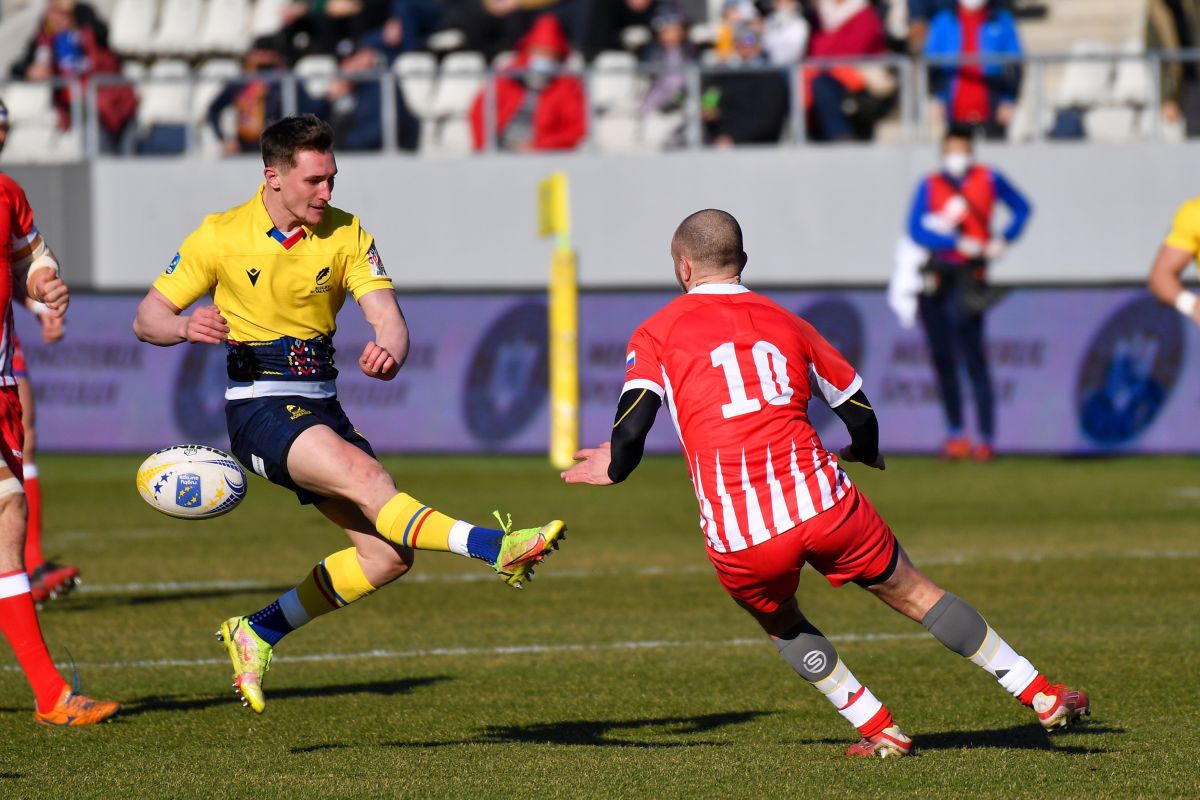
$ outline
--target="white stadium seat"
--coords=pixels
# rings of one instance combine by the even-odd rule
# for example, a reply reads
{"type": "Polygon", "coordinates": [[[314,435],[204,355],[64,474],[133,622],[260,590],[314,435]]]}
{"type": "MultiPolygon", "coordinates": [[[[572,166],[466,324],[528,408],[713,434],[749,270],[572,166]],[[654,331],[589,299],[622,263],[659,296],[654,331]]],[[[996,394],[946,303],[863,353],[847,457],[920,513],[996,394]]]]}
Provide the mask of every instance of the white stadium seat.
{"type": "Polygon", "coordinates": [[[593,108],[600,112],[635,110],[640,104],[642,94],[636,58],[633,54],[622,51],[607,51],[599,54],[593,62],[589,89],[590,101],[593,108]]]}
{"type": "Polygon", "coordinates": [[[473,149],[473,141],[469,121],[462,116],[445,120],[440,126],[435,144],[432,142],[428,152],[447,155],[463,155],[471,153],[473,149]]]}
{"type": "Polygon", "coordinates": [[[49,83],[37,82],[15,82],[5,85],[0,93],[8,109],[10,121],[14,129],[21,126],[38,127],[53,127],[57,125],[58,115],[52,100],[52,88],[49,83]]]}
{"type": "Polygon", "coordinates": [[[637,118],[624,115],[598,117],[593,124],[593,139],[598,149],[604,152],[630,152],[643,149],[640,122],[637,118]]]}
{"type": "Polygon", "coordinates": [[[125,59],[121,65],[121,75],[132,82],[137,82],[145,78],[147,71],[147,67],[143,62],[131,59],[125,59]]]}
{"type": "MultiPolygon", "coordinates": [[[[1071,60],[1066,64],[1058,91],[1055,105],[1059,107],[1089,107],[1103,104],[1108,100],[1113,69],[1112,63],[1108,61],[1090,60],[1071,60]]],[[[1110,54],[1112,49],[1106,44],[1101,42],[1080,42],[1072,47],[1071,54],[1079,56],[1110,54]]]]}
{"type": "MultiPolygon", "coordinates": [[[[207,117],[209,106],[227,83],[237,80],[242,72],[240,64],[233,59],[217,58],[206,62],[195,72],[196,78],[191,99],[191,121],[196,127],[199,150],[202,155],[212,157],[221,153],[221,145],[215,133],[208,124],[207,117]]],[[[231,108],[226,108],[226,116],[232,116],[237,113],[231,108]]],[[[223,118],[222,129],[227,132],[231,132],[230,128],[225,127],[223,118]]]]}
{"type": "Polygon", "coordinates": [[[436,60],[432,53],[412,51],[399,54],[392,66],[393,72],[397,78],[407,107],[416,116],[423,118],[432,116],[431,109],[437,73],[436,60]]]}
{"type": "Polygon", "coordinates": [[[289,0],[257,0],[254,4],[250,25],[250,36],[254,38],[271,35],[278,32],[283,26],[283,12],[285,7],[289,5],[289,0]]]}
{"type": "Polygon", "coordinates": [[[484,83],[485,61],[483,56],[476,52],[460,52],[448,55],[442,62],[441,69],[431,106],[431,114],[436,117],[459,116],[464,117],[484,83]]]}
{"type": "Polygon", "coordinates": [[[321,98],[327,94],[338,71],[337,61],[332,55],[306,55],[299,59],[294,66],[294,72],[297,78],[301,80],[304,89],[312,98],[321,98]]]}
{"type": "Polygon", "coordinates": [[[146,82],[141,85],[139,93],[140,97],[137,114],[139,126],[143,131],[155,125],[184,125],[190,123],[190,83],[187,79],[191,73],[186,61],[165,58],[154,63],[148,72],[146,82]]]}
{"type": "Polygon", "coordinates": [[[174,55],[191,54],[199,49],[199,33],[204,11],[204,0],[163,0],[159,25],[151,46],[155,53],[174,55]]]}
{"type": "Polygon", "coordinates": [[[1129,56],[1137,56],[1137,58],[1126,58],[1117,63],[1113,89],[1113,100],[1117,103],[1139,107],[1147,106],[1151,99],[1153,78],[1150,67],[1142,58],[1144,51],[1140,44],[1135,43],[1124,48],[1124,53],[1129,56]]]}
{"type": "Polygon", "coordinates": [[[158,0],[117,0],[113,9],[110,26],[110,43],[114,49],[121,53],[143,55],[151,52],[154,31],[158,16],[158,0]]]}
{"type": "Polygon", "coordinates": [[[251,10],[248,0],[209,0],[199,38],[199,49],[203,52],[235,54],[242,53],[249,47],[250,41],[249,23],[251,10]]]}
{"type": "Polygon", "coordinates": [[[1131,141],[1134,137],[1138,122],[1138,112],[1132,108],[1122,107],[1104,107],[1091,109],[1084,115],[1084,127],[1089,141],[1120,143],[1131,141]]]}

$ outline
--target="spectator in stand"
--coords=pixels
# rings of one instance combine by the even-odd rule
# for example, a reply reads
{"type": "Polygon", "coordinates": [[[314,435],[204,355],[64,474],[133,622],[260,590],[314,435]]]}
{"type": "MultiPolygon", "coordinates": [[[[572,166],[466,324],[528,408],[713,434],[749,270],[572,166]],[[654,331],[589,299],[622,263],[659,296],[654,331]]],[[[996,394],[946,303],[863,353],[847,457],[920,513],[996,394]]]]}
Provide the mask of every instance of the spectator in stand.
{"type": "Polygon", "coordinates": [[[667,113],[677,110],[683,106],[686,93],[686,66],[694,60],[695,52],[687,37],[687,20],[679,7],[666,2],[660,6],[651,22],[657,39],[648,49],[643,63],[653,70],[652,81],[643,102],[643,112],[667,113]]]}
{"type": "Polygon", "coordinates": [[[737,32],[746,28],[760,31],[762,22],[757,6],[750,0],[724,0],[721,15],[721,20],[717,28],[713,49],[716,54],[718,63],[724,64],[730,62],[737,63],[737,32]]]}
{"type": "Polygon", "coordinates": [[[300,57],[310,54],[336,54],[339,43],[347,39],[357,40],[372,31],[382,27],[387,20],[390,7],[390,0],[298,0],[285,7],[282,35],[286,44],[284,51],[289,61],[293,63],[300,57]]]}
{"type": "MultiPolygon", "coordinates": [[[[1147,10],[1146,39],[1146,51],[1194,50],[1200,47],[1200,0],[1150,0],[1147,10]]],[[[1200,67],[1195,60],[1163,62],[1161,70],[1161,92],[1163,117],[1170,123],[1183,123],[1188,137],[1200,137],[1200,67]]]]}
{"type": "MultiPolygon", "coordinates": [[[[385,65],[380,53],[369,46],[348,40],[340,47],[339,76],[331,85],[319,114],[329,122],[333,130],[335,145],[340,151],[378,151],[383,148],[384,139],[382,88],[377,72],[385,65]]],[[[418,148],[419,124],[406,107],[402,94],[397,88],[395,101],[397,116],[397,144],[402,150],[414,151],[418,148]]]]}
{"type": "MultiPolygon", "coordinates": [[[[940,115],[950,124],[966,125],[977,129],[990,139],[1003,139],[1012,119],[1021,81],[1020,64],[980,64],[944,65],[931,68],[931,89],[936,98],[940,115]]],[[[957,57],[1022,56],[1022,50],[1014,20],[1011,14],[991,0],[959,0],[957,9],[940,11],[930,26],[924,52],[927,58],[957,57]]]]}
{"type": "Polygon", "coordinates": [[[763,33],[763,47],[771,64],[781,66],[798,63],[807,50],[810,31],[809,23],[803,15],[799,0],[775,0],[772,11],[765,21],[763,33]]]}
{"type": "Polygon", "coordinates": [[[925,269],[926,289],[918,298],[918,312],[926,335],[948,428],[942,455],[953,460],[970,457],[986,462],[994,456],[993,439],[995,431],[993,389],[987,363],[983,319],[985,312],[999,298],[987,286],[987,268],[1021,235],[1032,210],[1025,197],[996,170],[973,161],[973,127],[952,124],[942,144],[942,169],[920,181],[907,219],[910,239],[930,253],[925,269]],[[964,365],[971,384],[981,440],[973,447],[965,432],[959,379],[959,364],[964,365]],[[998,203],[1007,206],[1011,218],[1002,233],[993,233],[994,212],[998,203]]]}
{"type": "MultiPolygon", "coordinates": [[[[80,90],[85,92],[88,79],[95,75],[120,74],[120,58],[109,48],[107,26],[90,5],[72,0],[50,0],[39,26],[21,58],[12,67],[13,78],[29,81],[80,81],[80,90]]],[[[136,111],[137,99],[132,87],[122,84],[101,86],[97,91],[97,106],[102,151],[115,152],[136,111]]],[[[71,127],[72,88],[68,85],[54,89],[54,103],[59,116],[59,127],[65,131],[71,127]]]]}
{"type": "Polygon", "coordinates": [[[437,0],[390,0],[389,14],[382,26],[365,34],[361,41],[363,45],[377,51],[390,63],[401,53],[426,49],[429,36],[439,30],[442,25],[443,8],[437,0]]]}
{"type": "MultiPolygon", "coordinates": [[[[859,65],[842,65],[819,69],[810,69],[804,72],[808,89],[805,95],[810,114],[810,130],[814,140],[834,142],[870,138],[878,113],[867,110],[867,103],[850,102],[883,94],[889,90],[884,81],[872,78],[871,73],[859,65]]],[[[812,59],[880,56],[887,53],[886,32],[876,10],[865,0],[817,0],[815,8],[818,25],[810,39],[808,57],[812,59]]]]}
{"type": "Polygon", "coordinates": [[[733,69],[716,73],[707,78],[703,85],[702,110],[706,141],[719,148],[728,148],[735,145],[777,143],[780,139],[789,108],[789,82],[782,71],[770,68],[762,49],[761,37],[754,27],[744,26],[734,32],[735,51],[728,64],[733,69]]]}
{"type": "Polygon", "coordinates": [[[549,14],[539,17],[527,35],[518,43],[515,58],[507,69],[512,73],[497,77],[494,83],[494,108],[485,116],[486,92],[482,90],[474,102],[470,114],[475,149],[483,149],[486,140],[485,117],[492,119],[499,147],[504,150],[523,152],[574,149],[583,139],[586,132],[586,102],[584,88],[578,75],[559,74],[570,51],[570,45],[557,18],[549,14]]]}
{"type": "Polygon", "coordinates": [[[937,14],[944,10],[954,11],[957,5],[957,0],[907,0],[908,47],[911,54],[915,56],[923,53],[930,23],[937,14]]]}
{"type": "MultiPolygon", "coordinates": [[[[243,58],[244,77],[227,84],[211,103],[207,115],[208,121],[222,145],[223,152],[228,155],[260,152],[260,134],[270,123],[283,117],[283,89],[282,78],[286,70],[286,62],[283,55],[265,39],[260,39],[243,58]],[[221,125],[223,113],[231,105],[236,111],[235,131],[227,136],[221,125]]],[[[316,112],[319,108],[304,90],[302,83],[296,84],[297,104],[302,112],[316,112]]]]}

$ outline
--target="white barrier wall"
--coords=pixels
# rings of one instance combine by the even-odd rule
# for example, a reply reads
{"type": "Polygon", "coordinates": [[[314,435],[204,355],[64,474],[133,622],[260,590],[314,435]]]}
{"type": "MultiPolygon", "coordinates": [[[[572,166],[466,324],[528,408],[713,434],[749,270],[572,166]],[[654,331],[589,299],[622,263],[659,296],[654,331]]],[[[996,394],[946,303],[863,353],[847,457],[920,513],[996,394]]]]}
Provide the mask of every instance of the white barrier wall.
{"type": "MultiPolygon", "coordinates": [[[[545,283],[550,246],[536,238],[536,182],[554,169],[565,169],[571,178],[575,240],[581,255],[581,281],[586,286],[666,286],[672,279],[667,251],[671,230],[686,214],[709,205],[729,210],[742,220],[750,258],[748,281],[772,285],[882,284],[890,275],[893,249],[918,179],[936,164],[936,147],[881,146],[784,148],[642,156],[591,155],[467,158],[448,160],[351,156],[340,157],[335,203],[359,214],[376,237],[390,272],[402,288],[534,287],[545,283]]],[[[981,159],[1000,168],[1033,199],[1034,215],[1025,239],[994,271],[995,281],[1020,283],[1141,281],[1179,202],[1200,193],[1200,145],[1043,145],[981,149],[981,159]]],[[[62,205],[44,212],[52,243],[66,239],[95,289],[142,289],[170,260],[180,242],[205,214],[237,205],[251,195],[260,177],[260,163],[252,157],[210,162],[172,159],[102,160],[85,167],[30,167],[14,171],[37,199],[62,205]],[[90,209],[87,219],[77,220],[80,206],[90,209]]]]}

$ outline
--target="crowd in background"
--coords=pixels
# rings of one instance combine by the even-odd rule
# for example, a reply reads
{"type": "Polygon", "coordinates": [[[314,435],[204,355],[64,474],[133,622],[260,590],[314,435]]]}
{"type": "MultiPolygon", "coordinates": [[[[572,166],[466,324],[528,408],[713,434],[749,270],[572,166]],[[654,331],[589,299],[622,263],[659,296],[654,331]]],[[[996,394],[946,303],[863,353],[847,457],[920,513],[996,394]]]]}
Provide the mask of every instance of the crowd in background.
{"type": "MultiPolygon", "coordinates": [[[[633,49],[651,77],[642,104],[643,113],[668,114],[682,109],[687,88],[686,68],[700,62],[708,67],[700,90],[703,140],[714,147],[777,142],[785,134],[794,102],[802,102],[805,131],[813,141],[871,140],[877,122],[895,109],[898,92],[896,71],[881,65],[799,62],[908,54],[930,58],[929,85],[935,108],[947,124],[966,125],[991,138],[1004,138],[1021,88],[1022,70],[1014,63],[949,64],[946,59],[1022,55],[1014,12],[1032,4],[1015,0],[724,0],[718,18],[710,18],[708,0],[299,0],[283,7],[279,33],[256,40],[244,57],[244,75],[220,92],[207,116],[226,153],[253,150],[264,125],[282,114],[281,82],[271,78],[311,53],[336,56],[343,76],[318,97],[298,89],[297,110],[314,112],[333,123],[341,149],[378,149],[384,140],[381,84],[352,77],[378,73],[404,52],[430,49],[433,38],[442,37],[440,50],[475,50],[490,58],[511,52],[495,88],[495,113],[485,114],[479,97],[470,115],[476,147],[482,147],[490,120],[497,146],[513,151],[575,148],[586,136],[586,92],[580,75],[567,63],[573,53],[587,60],[606,50],[633,49]],[[905,2],[908,32],[902,37],[884,27],[890,4],[905,2]],[[634,27],[652,32],[648,41],[632,42],[627,34],[634,27]],[[697,24],[705,27],[704,38],[693,36],[697,24]]],[[[120,58],[108,47],[105,23],[90,6],[77,0],[50,0],[44,20],[12,72],[15,79],[79,78],[120,71],[120,58]]],[[[1200,33],[1200,1],[1151,0],[1149,29],[1151,47],[1193,47],[1200,33]]],[[[1200,132],[1200,86],[1194,65],[1181,65],[1166,72],[1164,113],[1187,119],[1190,131],[1200,132]]],[[[128,128],[138,100],[130,87],[108,86],[98,99],[100,126],[110,150],[128,128]]],[[[421,127],[396,91],[397,145],[415,150],[421,127]]],[[[71,97],[65,88],[54,96],[65,127],[69,124],[71,97]]]]}

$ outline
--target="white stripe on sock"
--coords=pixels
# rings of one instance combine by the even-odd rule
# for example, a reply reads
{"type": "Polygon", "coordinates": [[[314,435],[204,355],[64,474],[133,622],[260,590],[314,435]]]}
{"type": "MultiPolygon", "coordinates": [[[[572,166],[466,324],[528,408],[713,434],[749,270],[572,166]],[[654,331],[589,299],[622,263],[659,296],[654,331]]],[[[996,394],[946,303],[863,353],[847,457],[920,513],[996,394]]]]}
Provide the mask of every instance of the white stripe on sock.
{"type": "Polygon", "coordinates": [[[282,612],[289,625],[294,629],[301,627],[310,621],[310,616],[301,603],[295,587],[280,597],[278,601],[282,612]]]}
{"type": "Polygon", "coordinates": [[[450,552],[464,556],[469,556],[468,546],[468,535],[473,526],[466,522],[460,520],[453,523],[448,536],[448,545],[450,552]]]}
{"type": "Polygon", "coordinates": [[[18,596],[30,592],[30,584],[28,575],[22,571],[17,573],[0,578],[0,599],[18,596]]]}

